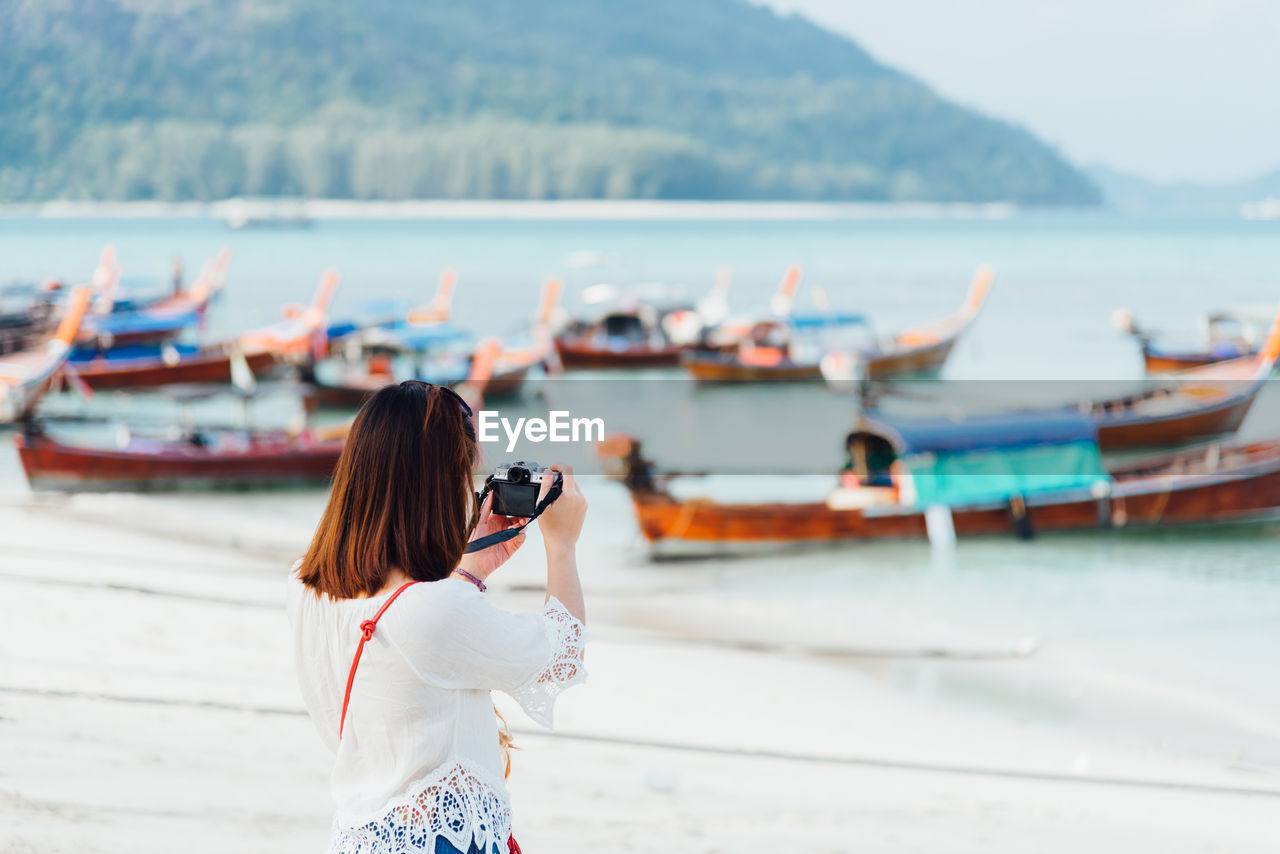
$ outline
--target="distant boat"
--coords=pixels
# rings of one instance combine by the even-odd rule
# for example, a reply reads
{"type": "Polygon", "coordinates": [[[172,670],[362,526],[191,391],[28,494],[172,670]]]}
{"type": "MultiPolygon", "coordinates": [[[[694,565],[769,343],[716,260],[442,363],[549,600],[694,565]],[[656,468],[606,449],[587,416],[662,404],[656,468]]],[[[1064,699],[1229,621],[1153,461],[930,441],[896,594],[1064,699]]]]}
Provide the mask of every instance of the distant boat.
{"type": "MultiPolygon", "coordinates": [[[[33,489],[63,491],[159,491],[188,488],[205,489],[240,489],[327,483],[342,450],[351,422],[300,430],[211,427],[192,427],[160,436],[140,436],[122,428],[113,446],[68,441],[49,435],[38,421],[29,420],[14,439],[23,468],[33,489]]],[[[480,406],[482,389],[497,350],[496,343],[479,349],[470,374],[459,386],[459,394],[475,408],[480,406]]]]}
{"type": "Polygon", "coordinates": [[[722,503],[706,497],[674,498],[666,485],[680,474],[663,473],[641,455],[639,444],[628,437],[612,437],[601,446],[617,477],[628,487],[643,537],[656,546],[676,543],[717,550],[748,545],[850,542],[884,539],[931,539],[945,543],[953,536],[1012,535],[1027,538],[1038,532],[1108,530],[1253,521],[1280,517],[1280,439],[1245,445],[1218,445],[1151,457],[1108,470],[1103,466],[1092,420],[1069,412],[1007,414],[959,420],[885,421],[863,418],[849,436],[850,465],[827,501],[722,503]]]}
{"type": "Polygon", "coordinates": [[[50,337],[29,349],[0,355],[0,423],[19,421],[33,415],[37,403],[50,386],[55,376],[67,359],[91,297],[89,288],[83,286],[73,292],[57,329],[50,337]]]}
{"type": "Polygon", "coordinates": [[[1269,377],[1280,353],[1280,315],[1276,316],[1266,343],[1257,355],[1237,358],[1175,373],[1155,388],[1136,394],[1083,402],[1078,408],[1096,423],[1099,441],[1104,450],[1112,450],[1177,445],[1234,433],[1240,426],[1269,377]]]}
{"type": "Polygon", "coordinates": [[[218,208],[228,227],[235,230],[252,229],[294,229],[309,228],[312,224],[306,200],[295,198],[237,198],[221,203],[218,208]]]}
{"type": "Polygon", "coordinates": [[[108,350],[113,347],[157,343],[173,340],[185,330],[198,324],[202,319],[211,301],[224,285],[231,253],[225,251],[203,266],[201,273],[188,289],[141,304],[127,304],[119,311],[117,305],[120,270],[115,261],[114,248],[108,247],[104,251],[93,281],[95,292],[91,311],[86,315],[76,347],[82,351],[108,350]]]}
{"type": "Polygon", "coordinates": [[[323,335],[328,309],[340,279],[336,271],[328,271],[323,277],[311,306],[292,317],[220,343],[197,346],[171,343],[114,347],[105,351],[78,351],[66,365],[91,389],[133,388],[195,383],[227,383],[232,381],[237,360],[254,376],[260,376],[287,359],[308,357],[316,347],[317,335],[323,335]]]}
{"type": "Polygon", "coordinates": [[[825,378],[837,385],[868,379],[934,375],[941,368],[957,342],[977,317],[985,301],[994,274],[984,265],[976,273],[962,309],[937,321],[907,330],[887,339],[843,345],[834,339],[848,337],[844,330],[866,330],[869,324],[864,316],[833,313],[798,315],[788,312],[773,320],[758,322],[734,348],[717,352],[691,350],[682,357],[683,368],[699,383],[733,383],[815,381],[825,378]]]}
{"type": "MultiPolygon", "coordinates": [[[[649,368],[678,366],[683,347],[669,337],[663,326],[663,319],[674,312],[689,311],[693,307],[683,303],[663,304],[653,300],[620,296],[615,287],[598,285],[589,290],[594,299],[607,304],[594,318],[571,320],[556,332],[554,342],[559,359],[565,369],[649,368]]],[[[560,297],[561,285],[555,284],[555,298],[560,297]]]]}
{"type": "Polygon", "coordinates": [[[26,349],[35,344],[51,327],[55,321],[58,311],[55,298],[59,286],[56,282],[44,286],[13,284],[0,289],[0,355],[26,349]]]}
{"type": "Polygon", "coordinates": [[[553,310],[556,284],[548,282],[544,289],[542,302],[524,346],[511,343],[498,343],[494,351],[484,357],[493,360],[482,381],[474,378],[478,355],[489,344],[472,345],[473,336],[451,324],[449,306],[453,288],[453,271],[446,271],[435,298],[426,308],[409,311],[406,321],[397,320],[344,330],[334,349],[342,355],[325,365],[315,365],[307,377],[306,403],[311,409],[355,409],[383,386],[407,379],[418,379],[451,386],[467,381],[478,383],[478,390],[487,400],[517,396],[530,370],[556,357],[547,324],[553,310]]]}
{"type": "Polygon", "coordinates": [[[23,468],[33,489],[82,491],[163,490],[182,488],[237,488],[326,483],[333,472],[346,437],[328,437],[323,432],[307,431],[296,434],[281,430],[194,429],[179,438],[154,438],[127,436],[114,447],[94,447],[60,441],[37,429],[14,436],[23,468]]]}
{"type": "Polygon", "coordinates": [[[1263,344],[1271,317],[1270,313],[1254,309],[1241,309],[1221,311],[1206,315],[1201,322],[1203,330],[1202,340],[1197,343],[1170,342],[1139,325],[1129,310],[1120,309],[1113,316],[1113,324],[1139,342],[1147,373],[1162,373],[1183,370],[1237,358],[1255,356],[1263,344]]]}

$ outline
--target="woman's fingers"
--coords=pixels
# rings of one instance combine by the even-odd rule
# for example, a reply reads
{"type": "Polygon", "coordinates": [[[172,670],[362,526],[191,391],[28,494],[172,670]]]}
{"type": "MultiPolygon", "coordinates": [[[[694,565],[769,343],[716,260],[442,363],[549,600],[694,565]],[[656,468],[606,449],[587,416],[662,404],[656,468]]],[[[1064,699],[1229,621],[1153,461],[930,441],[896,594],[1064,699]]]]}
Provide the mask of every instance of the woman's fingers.
{"type": "MultiPolygon", "coordinates": [[[[544,477],[539,489],[538,500],[539,504],[546,498],[554,482],[554,477],[544,477]]],[[[547,467],[549,470],[560,471],[563,478],[563,469],[559,467],[561,464],[553,464],[547,467]]]]}
{"type": "MultiPolygon", "coordinates": [[[[547,468],[559,472],[561,476],[562,493],[571,493],[578,489],[573,467],[565,463],[554,463],[547,468]]],[[[545,496],[550,487],[550,479],[542,484],[542,489],[540,492],[540,499],[545,496]]]]}
{"type": "MultiPolygon", "coordinates": [[[[554,543],[571,545],[578,540],[586,510],[585,499],[576,481],[572,467],[563,463],[556,463],[549,467],[561,474],[562,486],[562,497],[550,505],[541,518],[540,524],[544,540],[549,546],[554,543]]],[[[544,490],[548,487],[544,482],[544,490]]]]}

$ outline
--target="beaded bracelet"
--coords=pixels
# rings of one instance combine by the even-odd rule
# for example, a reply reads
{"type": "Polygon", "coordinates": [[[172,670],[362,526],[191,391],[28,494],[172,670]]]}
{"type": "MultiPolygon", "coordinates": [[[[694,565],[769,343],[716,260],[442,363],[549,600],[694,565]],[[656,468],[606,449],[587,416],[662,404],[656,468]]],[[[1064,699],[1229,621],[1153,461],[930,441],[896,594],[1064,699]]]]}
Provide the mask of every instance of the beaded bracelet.
{"type": "Polygon", "coordinates": [[[481,592],[485,592],[487,588],[485,584],[481,579],[461,568],[458,568],[453,571],[458,574],[475,585],[481,592]]]}

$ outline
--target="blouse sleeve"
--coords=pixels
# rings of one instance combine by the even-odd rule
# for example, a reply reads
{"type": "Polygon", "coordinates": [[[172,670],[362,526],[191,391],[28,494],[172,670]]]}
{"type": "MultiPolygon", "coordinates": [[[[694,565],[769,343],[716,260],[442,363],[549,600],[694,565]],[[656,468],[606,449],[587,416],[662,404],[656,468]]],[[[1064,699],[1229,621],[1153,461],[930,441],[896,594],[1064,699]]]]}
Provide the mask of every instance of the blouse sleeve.
{"type": "MultiPolygon", "coordinates": [[[[546,727],[552,727],[554,701],[562,691],[586,678],[582,657],[587,634],[583,623],[571,615],[557,598],[551,596],[540,613],[511,613],[495,606],[469,583],[461,593],[435,605],[425,617],[427,626],[414,626],[394,639],[425,679],[443,688],[499,690],[512,696],[532,719],[546,727]]],[[[463,585],[459,582],[444,581],[439,583],[463,585]]]]}

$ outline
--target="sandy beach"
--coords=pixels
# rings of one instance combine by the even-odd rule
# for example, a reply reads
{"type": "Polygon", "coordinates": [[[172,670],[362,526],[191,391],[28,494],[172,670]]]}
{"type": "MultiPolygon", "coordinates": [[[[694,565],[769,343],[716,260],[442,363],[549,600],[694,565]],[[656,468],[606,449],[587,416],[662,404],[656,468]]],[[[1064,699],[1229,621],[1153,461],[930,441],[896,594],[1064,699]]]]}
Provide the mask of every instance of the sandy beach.
{"type": "MultiPolygon", "coordinates": [[[[1066,653],[1040,649],[1034,639],[928,638],[910,626],[851,612],[848,626],[796,625],[674,576],[653,589],[593,579],[593,567],[617,558],[585,541],[582,556],[592,634],[588,683],[561,698],[555,732],[540,731],[509,701],[498,699],[519,737],[512,786],[517,834],[527,851],[1060,851],[1265,852],[1280,847],[1280,776],[1268,749],[1280,743],[1276,718],[1178,686],[1083,670],[1066,653]],[[902,679],[963,682],[971,692],[996,692],[1001,702],[977,705],[901,688],[902,679]],[[1200,753],[1152,749],[1161,729],[1204,745],[1200,753]],[[1090,683],[1092,702],[1045,712],[1090,683]]],[[[186,514],[181,503],[145,498],[36,499],[13,493],[0,506],[5,555],[0,574],[0,756],[0,852],[238,851],[322,851],[328,832],[327,755],[301,708],[293,676],[282,600],[285,569],[306,538],[306,525],[263,522],[233,531],[186,514]]],[[[536,536],[493,587],[494,598],[514,610],[539,605],[536,536]]],[[[606,508],[619,497],[599,483],[588,495],[606,508]]]]}

